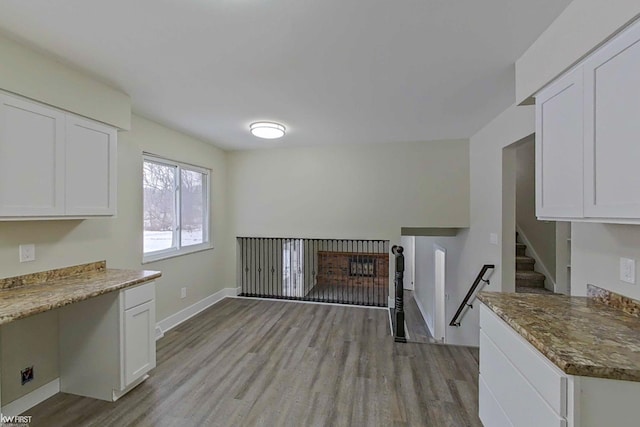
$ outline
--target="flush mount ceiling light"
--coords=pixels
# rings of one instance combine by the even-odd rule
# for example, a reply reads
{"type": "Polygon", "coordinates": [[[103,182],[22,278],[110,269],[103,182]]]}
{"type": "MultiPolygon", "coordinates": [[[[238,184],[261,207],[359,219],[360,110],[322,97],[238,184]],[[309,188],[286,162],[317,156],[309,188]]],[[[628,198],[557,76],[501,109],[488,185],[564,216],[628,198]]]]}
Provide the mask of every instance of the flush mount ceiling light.
{"type": "Polygon", "coordinates": [[[267,139],[277,139],[283,137],[285,134],[285,126],[277,123],[271,122],[255,122],[250,125],[250,130],[253,135],[260,138],[267,139]]]}

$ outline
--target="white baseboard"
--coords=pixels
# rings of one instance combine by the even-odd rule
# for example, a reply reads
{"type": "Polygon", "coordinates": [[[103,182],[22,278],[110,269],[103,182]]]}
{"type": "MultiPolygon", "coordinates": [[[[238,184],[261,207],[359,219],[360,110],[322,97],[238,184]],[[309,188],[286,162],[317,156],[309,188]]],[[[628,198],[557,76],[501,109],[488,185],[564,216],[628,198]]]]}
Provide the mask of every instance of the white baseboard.
{"type": "Polygon", "coordinates": [[[155,331],[156,341],[164,337],[164,332],[160,326],[158,325],[156,325],[155,331]]]}
{"type": "Polygon", "coordinates": [[[291,303],[304,304],[326,305],[342,307],[359,308],[388,310],[388,307],[368,306],[364,305],[352,304],[328,303],[329,302],[312,301],[294,300],[271,298],[254,297],[234,296],[229,296],[232,298],[244,299],[255,300],[260,300],[274,302],[274,301],[291,303]]]}
{"type": "MultiPolygon", "coordinates": [[[[536,262],[534,267],[535,271],[538,271],[546,276],[545,284],[549,284],[551,286],[550,289],[555,292],[556,288],[556,284],[554,279],[537,253],[527,237],[522,231],[520,227],[516,225],[516,230],[519,236],[522,240],[522,243],[526,245],[529,252],[536,262]]],[[[549,289],[549,286],[544,286],[546,287],[549,289]]]]}
{"type": "Polygon", "coordinates": [[[225,298],[232,297],[237,295],[237,288],[225,288],[217,292],[174,314],[158,322],[157,321],[156,334],[158,340],[158,329],[160,329],[160,337],[164,336],[164,333],[174,328],[180,324],[196,315],[225,298]]]}
{"type": "Polygon", "coordinates": [[[4,416],[15,416],[24,413],[33,407],[60,392],[60,381],[58,377],[56,379],[38,388],[22,397],[17,399],[10,403],[2,406],[1,411],[4,416]]]}

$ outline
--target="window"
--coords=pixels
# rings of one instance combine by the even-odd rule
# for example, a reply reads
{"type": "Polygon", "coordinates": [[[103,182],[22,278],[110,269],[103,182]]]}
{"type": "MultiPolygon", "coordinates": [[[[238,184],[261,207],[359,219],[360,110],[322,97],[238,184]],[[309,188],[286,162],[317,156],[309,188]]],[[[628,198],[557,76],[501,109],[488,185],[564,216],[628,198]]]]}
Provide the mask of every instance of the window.
{"type": "Polygon", "coordinates": [[[209,229],[209,184],[210,170],[148,155],[144,155],[143,164],[143,219],[144,241],[143,249],[145,262],[157,260],[200,250],[211,248],[209,229]]]}

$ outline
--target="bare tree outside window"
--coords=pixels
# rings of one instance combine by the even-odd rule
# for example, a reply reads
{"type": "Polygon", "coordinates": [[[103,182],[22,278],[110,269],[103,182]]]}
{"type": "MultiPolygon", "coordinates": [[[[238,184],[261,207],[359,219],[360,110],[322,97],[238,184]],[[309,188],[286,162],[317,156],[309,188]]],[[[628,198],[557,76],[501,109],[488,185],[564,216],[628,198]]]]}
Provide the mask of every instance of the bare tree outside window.
{"type": "Polygon", "coordinates": [[[183,169],[181,175],[181,194],[182,198],[181,221],[181,242],[182,246],[188,246],[203,243],[204,239],[204,218],[205,220],[203,203],[204,199],[204,176],[201,172],[183,169]]]}
{"type": "Polygon", "coordinates": [[[176,177],[176,167],[145,161],[143,166],[144,226],[144,253],[167,249],[174,246],[173,238],[176,215],[175,191],[176,177]]]}
{"type": "Polygon", "coordinates": [[[168,160],[152,158],[145,158],[143,165],[143,192],[144,202],[143,213],[144,251],[145,257],[158,257],[170,256],[173,251],[180,252],[184,247],[189,251],[209,243],[208,227],[209,209],[208,186],[209,172],[204,169],[193,167],[168,160]]]}

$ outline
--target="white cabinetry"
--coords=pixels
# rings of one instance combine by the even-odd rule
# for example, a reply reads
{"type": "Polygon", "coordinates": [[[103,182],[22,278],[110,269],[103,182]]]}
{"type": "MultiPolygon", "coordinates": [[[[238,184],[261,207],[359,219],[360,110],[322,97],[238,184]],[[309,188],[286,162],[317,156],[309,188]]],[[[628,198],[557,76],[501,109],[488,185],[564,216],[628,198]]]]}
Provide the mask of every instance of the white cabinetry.
{"type": "Polygon", "coordinates": [[[0,93],[0,216],[47,216],[64,214],[64,147],[65,113],[0,93]]]}
{"type": "Polygon", "coordinates": [[[585,170],[585,217],[631,218],[640,218],[640,106],[640,23],[636,23],[634,27],[617,37],[586,60],[583,65],[585,86],[585,162],[588,166],[585,170]]]}
{"type": "Polygon", "coordinates": [[[564,373],[502,320],[485,305],[480,303],[480,329],[479,417],[486,427],[513,426],[517,427],[540,426],[595,427],[607,425],[627,425],[637,417],[638,396],[640,392],[640,382],[624,381],[573,376],[564,373]]]}
{"type": "Polygon", "coordinates": [[[541,219],[574,220],[623,223],[640,223],[640,170],[637,166],[640,155],[640,69],[640,22],[637,22],[607,43],[565,75],[536,95],[536,137],[537,161],[536,186],[537,216],[541,219]]]}
{"type": "Polygon", "coordinates": [[[155,287],[152,283],[123,291],[124,302],[123,321],[123,377],[123,383],[128,386],[140,378],[156,365],[155,343],[155,287]]]}
{"type": "Polygon", "coordinates": [[[480,402],[486,402],[480,408],[480,416],[484,425],[489,426],[505,425],[501,419],[507,418],[513,426],[523,427],[552,426],[562,427],[567,426],[567,376],[512,330],[485,306],[481,304],[480,360],[480,378],[483,385],[480,389],[480,402]]]}
{"type": "Polygon", "coordinates": [[[15,219],[61,218],[84,218],[94,216],[110,216],[116,214],[116,179],[117,129],[47,106],[0,92],[0,220],[15,219]]]}
{"type": "Polygon", "coordinates": [[[536,172],[538,179],[536,189],[537,215],[545,217],[583,217],[583,91],[582,72],[573,71],[540,93],[536,99],[536,172]]]}
{"type": "Polygon", "coordinates": [[[59,328],[60,332],[60,388],[62,392],[111,401],[116,400],[144,380],[148,372],[156,366],[155,341],[155,284],[151,282],[70,305],[60,309],[59,328]]]}
{"type": "Polygon", "coordinates": [[[89,215],[115,215],[116,189],[117,133],[114,128],[72,115],[67,115],[66,126],[66,172],[65,181],[66,187],[65,214],[78,216],[89,215]]]}

